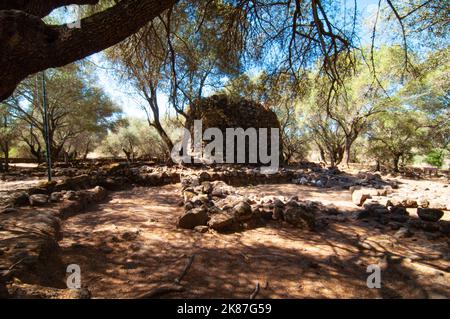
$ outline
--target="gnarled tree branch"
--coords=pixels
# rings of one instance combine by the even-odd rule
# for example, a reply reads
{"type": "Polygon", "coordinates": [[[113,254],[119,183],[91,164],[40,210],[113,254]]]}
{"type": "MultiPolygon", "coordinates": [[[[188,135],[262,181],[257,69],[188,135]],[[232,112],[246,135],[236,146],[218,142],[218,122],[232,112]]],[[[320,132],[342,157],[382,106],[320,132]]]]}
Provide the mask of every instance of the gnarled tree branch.
{"type": "MultiPolygon", "coordinates": [[[[53,67],[59,67],[78,60],[107,48],[123,40],[140,29],[144,25],[175,4],[177,0],[124,0],[110,8],[86,18],[81,21],[81,28],[70,29],[66,26],[51,26],[44,23],[38,16],[19,10],[0,10],[0,42],[2,46],[0,52],[0,102],[10,96],[19,82],[29,75],[53,67]]],[[[47,3],[65,3],[88,2],[80,0],[51,0],[47,3]]],[[[36,1],[22,1],[26,3],[31,3],[36,1]]]]}

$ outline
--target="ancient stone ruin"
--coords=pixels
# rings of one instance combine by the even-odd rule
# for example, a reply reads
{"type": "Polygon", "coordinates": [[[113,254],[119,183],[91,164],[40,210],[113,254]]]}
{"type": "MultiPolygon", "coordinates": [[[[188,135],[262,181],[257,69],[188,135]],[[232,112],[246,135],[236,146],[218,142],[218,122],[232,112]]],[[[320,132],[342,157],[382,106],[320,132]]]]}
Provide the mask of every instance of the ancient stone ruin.
{"type": "MultiPolygon", "coordinates": [[[[210,97],[198,100],[191,104],[188,110],[188,119],[186,122],[186,127],[193,136],[194,120],[202,120],[202,133],[209,128],[219,128],[225,138],[227,128],[241,128],[245,130],[249,128],[254,128],[257,130],[258,140],[260,135],[258,129],[263,128],[268,128],[268,134],[267,141],[268,155],[271,151],[270,128],[280,129],[280,124],[276,115],[273,111],[255,102],[244,99],[235,99],[225,95],[214,95],[210,97]]],[[[249,165],[249,143],[246,139],[245,163],[249,165]]],[[[282,162],[282,140],[280,131],[279,144],[280,162],[282,162]]],[[[226,156],[226,144],[224,138],[224,156],[226,156]]],[[[257,163],[261,164],[260,158],[258,154],[257,163]]],[[[236,152],[234,158],[236,164],[236,152]]]]}

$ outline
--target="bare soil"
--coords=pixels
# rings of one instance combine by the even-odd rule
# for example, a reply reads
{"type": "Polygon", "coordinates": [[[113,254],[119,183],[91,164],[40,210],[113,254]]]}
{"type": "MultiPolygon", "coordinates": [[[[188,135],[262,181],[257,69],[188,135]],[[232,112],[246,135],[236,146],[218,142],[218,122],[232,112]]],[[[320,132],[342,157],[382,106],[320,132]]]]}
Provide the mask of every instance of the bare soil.
{"type": "MultiPolygon", "coordinates": [[[[278,185],[264,185],[241,188],[240,192],[272,195],[297,196],[301,199],[315,200],[337,206],[344,214],[324,230],[314,232],[301,229],[276,221],[270,222],[264,226],[240,232],[221,234],[211,231],[204,233],[176,228],[177,217],[183,213],[183,208],[178,206],[180,199],[180,185],[149,188],[138,187],[131,190],[112,193],[108,202],[94,206],[87,212],[65,220],[63,224],[64,239],[60,242],[59,265],[48,265],[46,272],[61,265],[77,264],[81,266],[82,284],[90,290],[94,298],[133,298],[162,285],[172,283],[183,271],[190,257],[194,255],[193,263],[181,281],[185,291],[168,293],[163,297],[180,298],[249,298],[258,282],[261,288],[256,298],[450,298],[450,257],[448,237],[433,238],[423,232],[416,232],[413,237],[397,239],[393,236],[396,230],[366,221],[357,221],[350,217],[357,207],[352,203],[349,190],[333,189],[321,189],[307,186],[282,184],[278,185]],[[382,289],[369,289],[366,283],[367,265],[378,264],[382,270],[382,289]]],[[[55,276],[51,285],[65,287],[60,276],[55,276]]],[[[443,219],[449,219],[447,211],[443,219]]]]}

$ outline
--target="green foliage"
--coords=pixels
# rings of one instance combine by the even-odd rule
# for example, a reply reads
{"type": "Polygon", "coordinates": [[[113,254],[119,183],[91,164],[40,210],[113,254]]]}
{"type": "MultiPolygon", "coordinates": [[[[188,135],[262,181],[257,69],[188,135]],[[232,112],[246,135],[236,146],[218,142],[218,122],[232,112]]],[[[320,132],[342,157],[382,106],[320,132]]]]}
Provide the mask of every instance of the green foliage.
{"type": "Polygon", "coordinates": [[[164,161],[168,159],[164,144],[155,129],[149,127],[146,121],[138,119],[127,119],[115,128],[114,130],[110,131],[99,148],[99,151],[106,156],[111,156],[117,158],[126,157],[129,161],[133,161],[137,159],[154,159],[164,161]]]}
{"type": "Polygon", "coordinates": [[[435,167],[440,168],[443,166],[445,158],[446,152],[446,150],[440,149],[435,149],[428,153],[425,159],[425,162],[435,167]]]}
{"type": "MultiPolygon", "coordinates": [[[[81,154],[85,155],[92,150],[95,143],[99,141],[120,117],[121,109],[111,101],[107,95],[100,89],[92,84],[89,72],[74,64],[55,70],[46,71],[46,85],[50,144],[52,157],[56,159],[63,156],[75,157],[81,154]]],[[[44,109],[42,103],[42,79],[36,75],[28,78],[21,83],[11,99],[6,102],[13,117],[17,119],[20,126],[19,138],[30,147],[30,153],[39,159],[42,155],[44,148],[45,133],[44,116],[44,109]]]]}

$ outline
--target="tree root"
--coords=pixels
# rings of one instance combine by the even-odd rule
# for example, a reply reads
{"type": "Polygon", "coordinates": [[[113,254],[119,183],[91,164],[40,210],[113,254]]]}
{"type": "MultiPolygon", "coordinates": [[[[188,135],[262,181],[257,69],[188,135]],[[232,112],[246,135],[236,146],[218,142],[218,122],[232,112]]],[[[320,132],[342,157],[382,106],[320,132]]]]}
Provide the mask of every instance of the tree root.
{"type": "Polygon", "coordinates": [[[185,275],[186,275],[192,264],[195,256],[195,254],[191,255],[183,271],[178,278],[175,279],[175,283],[178,284],[180,284],[181,281],[185,275]]]}

